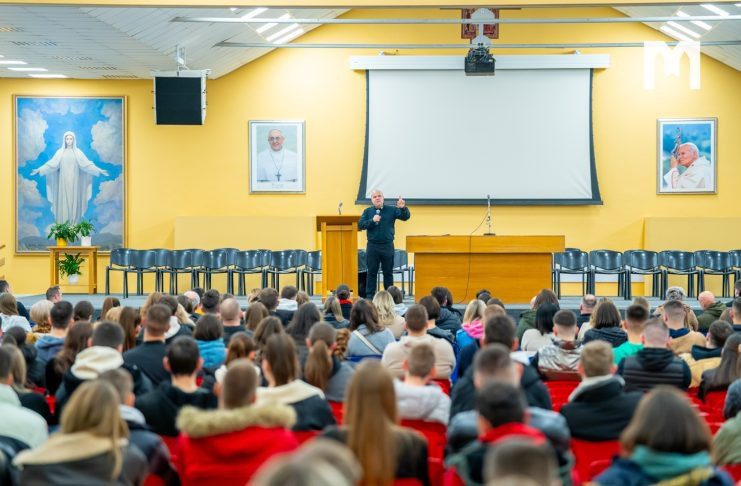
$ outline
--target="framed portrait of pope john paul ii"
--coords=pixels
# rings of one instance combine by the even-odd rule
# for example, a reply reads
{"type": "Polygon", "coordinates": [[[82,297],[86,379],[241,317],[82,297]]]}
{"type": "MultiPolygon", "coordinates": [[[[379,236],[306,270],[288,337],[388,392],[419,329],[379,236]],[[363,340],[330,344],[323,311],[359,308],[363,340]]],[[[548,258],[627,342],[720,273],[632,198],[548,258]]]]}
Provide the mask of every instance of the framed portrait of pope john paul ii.
{"type": "Polygon", "coordinates": [[[693,119],[658,119],[658,128],[657,194],[717,194],[717,118],[695,118],[693,119]]]}
{"type": "Polygon", "coordinates": [[[85,220],[93,223],[92,242],[104,252],[125,246],[126,140],[126,98],[122,96],[27,96],[15,95],[14,100],[14,143],[16,208],[15,221],[15,253],[46,252],[48,246],[55,242],[47,237],[51,224],[68,222],[73,225],[85,220]]]}
{"type": "Polygon", "coordinates": [[[249,121],[250,180],[250,193],[305,193],[306,188],[305,173],[305,149],[304,144],[305,126],[304,121],[249,121]]]}

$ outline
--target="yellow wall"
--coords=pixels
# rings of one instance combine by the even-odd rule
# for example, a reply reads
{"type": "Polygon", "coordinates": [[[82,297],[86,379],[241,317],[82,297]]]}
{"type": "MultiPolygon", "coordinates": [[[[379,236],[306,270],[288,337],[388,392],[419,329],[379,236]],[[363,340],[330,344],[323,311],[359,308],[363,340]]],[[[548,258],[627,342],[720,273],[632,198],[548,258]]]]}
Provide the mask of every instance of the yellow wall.
{"type": "MultiPolygon", "coordinates": [[[[313,238],[295,234],[296,225],[283,223],[299,218],[310,220],[317,214],[335,212],[338,201],[343,200],[346,213],[362,211],[353,205],[360,177],[365,132],[365,74],[348,69],[348,56],[376,54],[368,50],[326,49],[279,49],[224,77],[208,82],[208,113],[205,127],[154,126],[152,111],[152,81],[52,80],[0,79],[0,180],[0,207],[5,207],[0,223],[0,242],[7,242],[5,273],[18,293],[40,293],[47,287],[48,261],[44,256],[14,256],[12,129],[12,94],[128,96],[128,245],[134,247],[174,247],[176,219],[194,218],[205,246],[209,229],[201,217],[219,215],[253,222],[237,230],[231,246],[247,247],[240,234],[261,233],[260,241],[278,249],[304,245],[313,238]],[[307,194],[303,195],[249,195],[248,190],[247,152],[247,121],[253,119],[306,119],[307,194]]],[[[645,217],[737,217],[741,194],[737,188],[741,175],[737,144],[741,123],[741,73],[711,58],[702,57],[702,90],[689,91],[686,62],[680,78],[657,76],[657,90],[644,91],[641,48],[610,49],[584,49],[583,53],[605,53],[611,56],[611,68],[595,72],[593,90],[593,127],[598,176],[604,205],[576,207],[494,207],[494,230],[500,234],[565,234],[567,245],[588,249],[605,247],[621,250],[642,246],[645,217]],[[718,195],[656,195],[656,118],[709,117],[718,117],[718,195]]],[[[643,25],[561,25],[533,26],[503,25],[501,42],[589,42],[662,40],[663,36],[643,25]]],[[[390,42],[459,43],[459,26],[322,26],[300,40],[307,42],[390,42]]],[[[479,207],[412,207],[412,220],[398,225],[399,247],[407,234],[470,233],[481,221],[485,208],[479,207]]],[[[559,17],[620,15],[611,9],[544,9],[515,12],[510,15],[559,17]]],[[[456,16],[458,11],[352,11],[348,17],[456,16]]],[[[224,227],[215,232],[214,247],[223,245],[224,227]]],[[[683,234],[676,234],[676,247],[683,247],[683,234]]],[[[713,247],[713,235],[708,233],[706,247],[713,247]]],[[[426,54],[463,54],[461,50],[426,54]]],[[[741,237],[737,227],[728,229],[741,237]]]]}

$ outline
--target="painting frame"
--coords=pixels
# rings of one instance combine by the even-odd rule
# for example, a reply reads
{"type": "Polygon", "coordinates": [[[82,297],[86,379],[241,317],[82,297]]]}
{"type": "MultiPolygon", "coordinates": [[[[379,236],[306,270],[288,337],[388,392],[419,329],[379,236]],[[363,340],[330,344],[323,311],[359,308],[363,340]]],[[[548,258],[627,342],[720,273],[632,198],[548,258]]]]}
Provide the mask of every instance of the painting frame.
{"type": "Polygon", "coordinates": [[[306,194],[305,120],[249,120],[248,125],[249,165],[249,194],[306,194]]]}
{"type": "Polygon", "coordinates": [[[55,157],[60,148],[65,146],[63,135],[68,131],[74,132],[75,147],[81,150],[85,160],[105,172],[90,176],[86,203],[79,209],[80,217],[93,222],[95,229],[92,235],[92,244],[99,247],[99,254],[109,254],[112,249],[127,247],[128,237],[127,198],[128,186],[128,97],[124,95],[64,95],[14,94],[12,111],[14,188],[13,217],[14,250],[16,255],[49,254],[48,246],[54,245],[54,240],[46,239],[48,227],[52,222],[57,222],[57,213],[49,195],[49,174],[30,174],[55,157]],[[29,226],[28,214],[36,216],[42,222],[29,226]],[[32,237],[32,243],[28,243],[29,229],[32,237]],[[29,133],[33,141],[29,144],[29,133]]]}
{"type": "Polygon", "coordinates": [[[718,175],[717,144],[717,117],[701,117],[699,118],[662,118],[657,120],[657,194],[717,194],[718,175]],[[675,170],[672,166],[672,158],[676,153],[678,164],[675,170]],[[684,149],[681,154],[680,147],[684,149]]]}

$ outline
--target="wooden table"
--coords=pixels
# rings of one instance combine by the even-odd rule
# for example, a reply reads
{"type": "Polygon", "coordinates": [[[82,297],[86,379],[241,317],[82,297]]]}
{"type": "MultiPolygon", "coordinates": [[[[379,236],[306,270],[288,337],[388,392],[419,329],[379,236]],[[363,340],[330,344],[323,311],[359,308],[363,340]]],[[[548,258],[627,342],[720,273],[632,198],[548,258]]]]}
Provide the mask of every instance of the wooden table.
{"type": "Polygon", "coordinates": [[[427,295],[434,286],[443,286],[449,288],[456,302],[466,303],[474,298],[477,291],[486,289],[506,303],[526,303],[542,289],[551,287],[552,253],[564,250],[564,236],[408,236],[406,242],[407,251],[414,254],[415,278],[415,295],[427,295]]]}
{"type": "Polygon", "coordinates": [[[97,258],[99,246],[48,246],[50,254],[50,264],[51,286],[55,286],[60,284],[60,280],[58,264],[61,255],[67,253],[71,254],[80,253],[87,263],[88,274],[88,281],[87,286],[89,294],[97,294],[97,258]]]}

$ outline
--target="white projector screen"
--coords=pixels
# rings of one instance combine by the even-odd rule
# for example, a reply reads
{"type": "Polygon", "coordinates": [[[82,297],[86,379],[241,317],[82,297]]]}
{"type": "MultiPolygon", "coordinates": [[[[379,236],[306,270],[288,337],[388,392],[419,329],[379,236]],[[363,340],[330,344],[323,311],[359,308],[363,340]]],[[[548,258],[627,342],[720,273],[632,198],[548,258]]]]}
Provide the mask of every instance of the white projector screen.
{"type": "Polygon", "coordinates": [[[601,204],[593,156],[591,114],[591,69],[516,69],[497,71],[496,76],[465,76],[462,70],[367,70],[367,126],[364,165],[358,197],[358,203],[369,201],[370,191],[379,188],[391,199],[400,196],[416,204],[480,204],[490,195],[494,204],[526,205],[601,204]]]}

